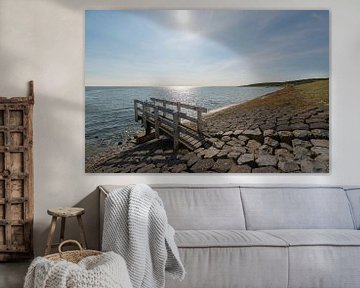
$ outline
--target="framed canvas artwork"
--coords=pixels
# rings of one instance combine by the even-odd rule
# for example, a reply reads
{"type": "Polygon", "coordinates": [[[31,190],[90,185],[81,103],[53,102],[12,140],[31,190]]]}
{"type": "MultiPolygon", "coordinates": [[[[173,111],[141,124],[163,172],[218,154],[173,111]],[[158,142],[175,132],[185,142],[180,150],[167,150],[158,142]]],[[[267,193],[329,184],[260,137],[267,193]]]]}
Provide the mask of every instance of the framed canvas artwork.
{"type": "Polygon", "coordinates": [[[85,14],[86,25],[85,46],[85,168],[87,173],[329,173],[329,11],[325,10],[102,10],[87,10],[85,14]]]}

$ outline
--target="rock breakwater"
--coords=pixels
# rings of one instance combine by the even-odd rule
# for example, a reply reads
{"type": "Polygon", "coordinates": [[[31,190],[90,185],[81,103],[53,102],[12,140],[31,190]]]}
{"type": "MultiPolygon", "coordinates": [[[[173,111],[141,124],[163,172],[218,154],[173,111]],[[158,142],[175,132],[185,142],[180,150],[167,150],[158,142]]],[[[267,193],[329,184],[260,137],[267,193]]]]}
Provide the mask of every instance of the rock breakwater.
{"type": "Polygon", "coordinates": [[[111,153],[101,159],[95,161],[87,168],[87,172],[134,173],[325,173],[329,171],[329,118],[328,95],[328,81],[324,80],[319,83],[305,84],[293,87],[288,87],[257,99],[210,114],[204,121],[205,137],[205,145],[193,151],[184,148],[174,152],[172,148],[172,142],[163,136],[144,144],[125,143],[126,149],[122,148],[118,153],[111,153]]]}

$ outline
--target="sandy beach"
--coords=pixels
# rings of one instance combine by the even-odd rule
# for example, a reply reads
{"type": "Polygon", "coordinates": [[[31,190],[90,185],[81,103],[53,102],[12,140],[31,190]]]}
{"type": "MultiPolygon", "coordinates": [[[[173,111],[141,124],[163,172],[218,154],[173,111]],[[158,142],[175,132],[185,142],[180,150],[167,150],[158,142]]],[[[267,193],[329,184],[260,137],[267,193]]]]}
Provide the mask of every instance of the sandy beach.
{"type": "Polygon", "coordinates": [[[86,163],[86,172],[95,173],[209,173],[217,172],[226,173],[323,173],[329,172],[329,80],[317,80],[306,84],[288,85],[277,91],[257,98],[241,104],[231,105],[206,114],[204,118],[204,124],[206,144],[194,151],[190,151],[186,148],[180,148],[176,153],[172,149],[172,140],[162,137],[137,146],[134,141],[129,141],[122,145],[110,149],[95,157],[86,163]]]}

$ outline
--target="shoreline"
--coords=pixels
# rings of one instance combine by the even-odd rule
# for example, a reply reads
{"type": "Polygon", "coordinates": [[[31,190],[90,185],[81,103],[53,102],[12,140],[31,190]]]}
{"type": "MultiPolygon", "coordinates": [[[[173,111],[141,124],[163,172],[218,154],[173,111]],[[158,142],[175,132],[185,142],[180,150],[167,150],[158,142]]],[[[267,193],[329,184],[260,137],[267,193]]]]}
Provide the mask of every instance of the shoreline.
{"type": "MultiPolygon", "coordinates": [[[[221,107],[211,110],[203,115],[205,116],[204,117],[210,116],[214,114],[227,109],[237,105],[238,105],[243,103],[233,103],[235,104],[231,104],[221,107]]],[[[243,102],[244,103],[247,101],[243,102]]]]}
{"type": "MultiPolygon", "coordinates": [[[[92,157],[97,154],[101,154],[108,153],[107,150],[120,150],[118,148],[125,145],[133,139],[138,135],[141,134],[141,131],[136,131],[130,136],[123,140],[115,139],[102,139],[102,141],[110,142],[106,148],[102,143],[98,143],[88,144],[90,148],[85,148],[89,151],[87,154],[85,151],[85,161],[90,157],[92,157]],[[122,142],[122,144],[117,144],[118,142],[122,142]],[[87,158],[86,155],[90,155],[87,158]],[[101,152],[96,151],[97,149],[101,152]]],[[[205,118],[219,112],[227,109],[234,106],[240,105],[252,100],[260,98],[280,90],[283,88],[278,86],[278,89],[274,91],[263,94],[258,95],[254,98],[240,102],[236,103],[230,104],[216,108],[208,112],[203,114],[204,118],[205,118]]],[[[123,87],[121,86],[85,86],[90,88],[99,87],[123,87]]],[[[253,88],[267,88],[261,86],[254,86],[253,88]]],[[[181,122],[184,123],[189,123],[188,119],[181,122]]],[[[201,86],[204,87],[219,87],[217,86],[201,86]]],[[[231,87],[243,87],[241,86],[228,86],[231,87]]],[[[138,88],[130,86],[128,87],[134,88],[138,88]]],[[[142,87],[147,87],[146,85],[142,87]]],[[[274,87],[267,87],[272,88],[274,87]]],[[[151,87],[153,86],[148,86],[151,87]]]]}
{"type": "MultiPolygon", "coordinates": [[[[266,97],[283,89],[285,88],[281,86],[279,86],[279,89],[275,91],[264,94],[262,94],[252,99],[243,101],[244,102],[230,104],[225,106],[220,107],[209,111],[210,112],[205,113],[204,116],[205,118],[212,115],[223,111],[233,107],[247,103],[247,102],[255,100],[260,98],[266,97]]],[[[253,86],[251,87],[255,87],[257,86],[253,86]]],[[[262,87],[260,86],[259,86],[260,88],[262,87]]],[[[241,87],[243,87],[242,85],[241,87]]],[[[246,87],[245,85],[244,87],[246,87]]]]}

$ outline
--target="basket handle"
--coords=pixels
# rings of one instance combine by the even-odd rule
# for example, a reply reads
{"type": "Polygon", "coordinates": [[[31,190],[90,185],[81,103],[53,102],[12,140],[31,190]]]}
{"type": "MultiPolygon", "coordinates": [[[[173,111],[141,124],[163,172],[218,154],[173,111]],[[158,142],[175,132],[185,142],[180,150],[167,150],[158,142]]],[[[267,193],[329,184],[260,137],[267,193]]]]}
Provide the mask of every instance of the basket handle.
{"type": "Polygon", "coordinates": [[[81,253],[83,250],[83,249],[81,245],[78,241],[74,240],[66,240],[62,242],[61,242],[58,248],[58,251],[60,255],[61,256],[63,252],[62,249],[63,245],[67,244],[68,243],[76,244],[78,247],[81,253]]]}

